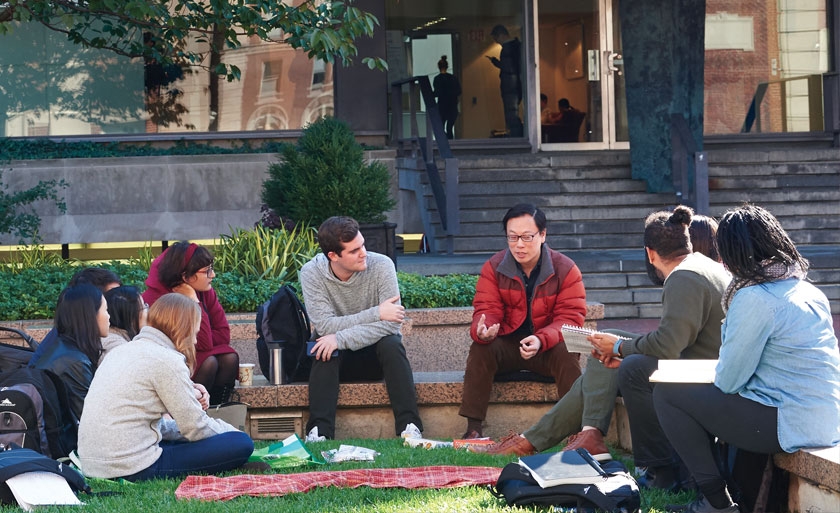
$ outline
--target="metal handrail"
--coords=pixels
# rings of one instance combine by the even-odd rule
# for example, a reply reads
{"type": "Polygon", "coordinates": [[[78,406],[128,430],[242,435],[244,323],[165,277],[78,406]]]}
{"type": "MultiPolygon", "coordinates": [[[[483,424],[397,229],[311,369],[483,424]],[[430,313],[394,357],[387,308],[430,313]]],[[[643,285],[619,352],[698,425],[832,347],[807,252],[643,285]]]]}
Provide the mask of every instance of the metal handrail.
{"type": "MultiPolygon", "coordinates": [[[[811,131],[819,131],[827,129],[824,124],[823,106],[822,101],[824,88],[823,83],[837,73],[827,73],[823,74],[812,74],[767,81],[758,83],[754,94],[749,106],[740,133],[749,133],[755,128],[756,132],[762,132],[761,119],[761,112],[760,108],[768,88],[771,85],[803,80],[808,80],[809,116],[811,131]]],[[[784,101],[782,101],[781,109],[785,108],[784,101]]]]}
{"type": "Polygon", "coordinates": [[[688,123],[684,116],[680,114],[671,114],[672,171],[672,178],[678,203],[691,206],[697,214],[708,215],[710,208],[709,203],[708,164],[705,152],[699,150],[689,128],[688,123]]]}
{"type": "Polygon", "coordinates": [[[422,155],[425,165],[425,169],[440,218],[441,225],[448,237],[448,252],[452,253],[452,243],[451,236],[459,233],[459,214],[460,208],[458,186],[459,182],[457,160],[452,153],[428,76],[415,76],[393,82],[391,98],[392,106],[392,143],[397,149],[398,157],[417,157],[422,155]],[[405,136],[403,128],[403,98],[402,89],[405,84],[409,86],[410,135],[405,136]],[[426,105],[426,132],[424,137],[420,137],[417,116],[418,93],[426,105]],[[441,177],[435,158],[435,146],[444,163],[445,182],[441,177]]]}

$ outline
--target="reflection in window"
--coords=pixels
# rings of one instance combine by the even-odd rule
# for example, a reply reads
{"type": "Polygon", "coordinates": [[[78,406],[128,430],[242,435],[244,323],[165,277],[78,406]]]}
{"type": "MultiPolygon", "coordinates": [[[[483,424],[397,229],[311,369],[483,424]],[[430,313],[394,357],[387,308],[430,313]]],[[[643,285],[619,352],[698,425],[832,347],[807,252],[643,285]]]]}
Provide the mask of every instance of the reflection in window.
{"type": "Polygon", "coordinates": [[[322,117],[333,116],[334,112],[333,104],[331,95],[321,95],[310,103],[305,110],[301,120],[301,125],[305,127],[307,125],[316,121],[322,117]]]}
{"type": "Polygon", "coordinates": [[[176,133],[208,131],[211,127],[219,131],[274,130],[301,129],[308,118],[333,111],[333,77],[331,64],[309,59],[305,52],[295,50],[286,45],[264,43],[258,39],[243,36],[240,47],[226,51],[221,60],[241,69],[241,81],[220,80],[217,88],[210,88],[211,74],[206,69],[157,66],[150,62],[116,56],[112,53],[79,47],[68,42],[63,35],[49,32],[41,24],[33,23],[2,37],[0,48],[0,136],[32,137],[37,136],[146,133],[176,133]]]}
{"type": "Polygon", "coordinates": [[[810,2],[769,2],[732,2],[725,0],[708,0],[706,4],[705,41],[704,134],[728,134],[739,133],[747,120],[752,117],[752,132],[824,131],[822,115],[821,74],[828,71],[828,35],[825,0],[810,2]],[[750,105],[760,86],[764,91],[763,101],[754,116],[748,116],[750,105]]]}
{"type": "Polygon", "coordinates": [[[280,76],[281,63],[277,62],[269,62],[263,62],[263,74],[261,83],[260,94],[261,97],[272,96],[278,91],[278,83],[280,76]]]}
{"type": "Polygon", "coordinates": [[[326,80],[326,63],[322,60],[318,59],[313,61],[312,89],[314,89],[322,87],[326,80]]]}
{"type": "Polygon", "coordinates": [[[259,109],[254,113],[247,126],[247,130],[283,130],[289,128],[286,114],[280,108],[272,106],[267,106],[259,109]]]}

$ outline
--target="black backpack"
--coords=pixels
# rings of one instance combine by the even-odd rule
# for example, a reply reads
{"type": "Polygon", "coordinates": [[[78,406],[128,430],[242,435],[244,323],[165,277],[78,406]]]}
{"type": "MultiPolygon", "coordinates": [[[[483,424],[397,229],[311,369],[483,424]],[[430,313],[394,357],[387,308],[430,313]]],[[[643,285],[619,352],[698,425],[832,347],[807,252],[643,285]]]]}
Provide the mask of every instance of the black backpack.
{"type": "Polygon", "coordinates": [[[306,354],[306,343],[311,337],[311,323],[304,307],[297,296],[295,288],[290,285],[284,285],[267,301],[258,308],[256,315],[257,340],[256,344],[260,366],[266,378],[271,379],[269,373],[270,365],[269,344],[278,344],[282,349],[282,367],[288,382],[301,381],[308,381],[312,361],[306,354]]]}
{"type": "Polygon", "coordinates": [[[517,462],[510,463],[504,467],[494,487],[490,488],[491,493],[498,498],[504,498],[508,505],[547,505],[574,508],[579,513],[607,512],[612,513],[639,513],[641,504],[641,497],[638,485],[621,462],[611,461],[601,465],[607,476],[596,478],[596,482],[589,484],[563,484],[542,489],[529,471],[517,462]]]}
{"type": "Polygon", "coordinates": [[[81,491],[90,493],[91,489],[86,483],[84,478],[80,473],[69,466],[32,450],[24,448],[13,448],[13,449],[0,451],[0,504],[16,504],[14,496],[6,483],[9,478],[28,472],[49,472],[59,475],[65,479],[75,493],[81,491]]]}
{"type": "Polygon", "coordinates": [[[77,447],[77,425],[70,410],[64,385],[58,377],[50,371],[26,367],[6,372],[0,373],[0,444],[5,448],[13,444],[36,451],[54,459],[64,458],[77,447]]]}
{"type": "Polygon", "coordinates": [[[25,341],[29,347],[12,344],[0,343],[0,372],[6,372],[26,366],[30,360],[39,344],[29,335],[21,330],[0,326],[0,331],[13,333],[25,341]]]}

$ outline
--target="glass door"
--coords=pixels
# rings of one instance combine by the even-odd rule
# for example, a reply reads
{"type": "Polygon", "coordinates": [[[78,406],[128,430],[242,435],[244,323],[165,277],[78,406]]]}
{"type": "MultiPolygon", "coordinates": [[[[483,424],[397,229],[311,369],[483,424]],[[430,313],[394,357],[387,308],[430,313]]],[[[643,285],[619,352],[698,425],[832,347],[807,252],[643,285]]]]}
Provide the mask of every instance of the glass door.
{"type": "Polygon", "coordinates": [[[628,148],[625,93],[618,18],[617,0],[581,0],[569,2],[557,2],[553,0],[536,0],[535,12],[536,56],[536,97],[540,98],[538,115],[540,147],[545,150],[628,148]]]}

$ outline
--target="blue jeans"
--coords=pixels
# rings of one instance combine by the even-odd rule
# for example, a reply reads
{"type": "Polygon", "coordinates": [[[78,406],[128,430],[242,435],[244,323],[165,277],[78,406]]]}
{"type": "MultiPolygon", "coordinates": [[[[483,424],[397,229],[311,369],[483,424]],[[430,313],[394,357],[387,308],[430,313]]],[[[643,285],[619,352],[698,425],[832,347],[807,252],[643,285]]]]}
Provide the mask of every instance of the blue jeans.
{"type": "Polygon", "coordinates": [[[193,442],[179,441],[164,441],[159,444],[163,451],[157,462],[149,467],[132,475],[123,477],[129,481],[139,481],[157,478],[165,478],[178,477],[193,473],[213,474],[234,469],[244,464],[253,452],[254,448],[253,441],[246,433],[239,431],[231,431],[193,442]]]}

